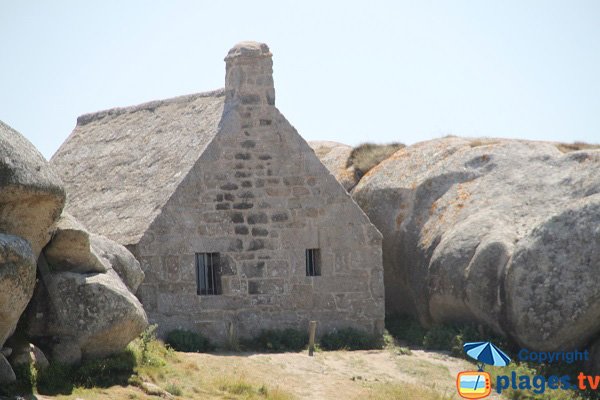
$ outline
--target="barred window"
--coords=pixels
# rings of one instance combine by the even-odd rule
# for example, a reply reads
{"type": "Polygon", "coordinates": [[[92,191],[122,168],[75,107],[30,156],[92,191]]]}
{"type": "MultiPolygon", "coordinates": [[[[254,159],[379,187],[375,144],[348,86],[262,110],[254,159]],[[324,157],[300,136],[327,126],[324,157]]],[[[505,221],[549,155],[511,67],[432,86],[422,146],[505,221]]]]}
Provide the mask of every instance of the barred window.
{"type": "Polygon", "coordinates": [[[197,295],[217,295],[221,294],[221,280],[219,264],[219,253],[196,253],[197,290],[197,295]]]}
{"type": "Polygon", "coordinates": [[[306,276],[321,276],[320,257],[320,253],[319,249],[306,249],[306,276]]]}

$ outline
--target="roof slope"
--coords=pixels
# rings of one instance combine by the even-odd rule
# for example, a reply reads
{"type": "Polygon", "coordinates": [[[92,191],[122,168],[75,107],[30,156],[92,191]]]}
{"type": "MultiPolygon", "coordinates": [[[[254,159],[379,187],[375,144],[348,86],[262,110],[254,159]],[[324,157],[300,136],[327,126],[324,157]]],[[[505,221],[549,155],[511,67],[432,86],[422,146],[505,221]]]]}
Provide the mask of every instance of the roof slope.
{"type": "Polygon", "coordinates": [[[68,196],[66,209],[91,229],[122,244],[136,244],[145,231],[216,134],[223,110],[225,97],[223,90],[219,90],[147,103],[137,106],[107,110],[79,117],[75,129],[51,159],[66,187],[68,196]]]}

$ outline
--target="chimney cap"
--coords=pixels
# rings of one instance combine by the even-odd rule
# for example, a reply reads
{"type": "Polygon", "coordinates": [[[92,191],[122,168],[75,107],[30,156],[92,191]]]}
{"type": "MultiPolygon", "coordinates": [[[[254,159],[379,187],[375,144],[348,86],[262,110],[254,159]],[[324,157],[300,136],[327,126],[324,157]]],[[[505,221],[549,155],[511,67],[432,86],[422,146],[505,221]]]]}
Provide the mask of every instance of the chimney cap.
{"type": "Polygon", "coordinates": [[[225,58],[225,62],[230,61],[236,58],[256,58],[271,57],[272,55],[267,44],[253,41],[244,41],[237,44],[229,50],[228,54],[225,58]]]}

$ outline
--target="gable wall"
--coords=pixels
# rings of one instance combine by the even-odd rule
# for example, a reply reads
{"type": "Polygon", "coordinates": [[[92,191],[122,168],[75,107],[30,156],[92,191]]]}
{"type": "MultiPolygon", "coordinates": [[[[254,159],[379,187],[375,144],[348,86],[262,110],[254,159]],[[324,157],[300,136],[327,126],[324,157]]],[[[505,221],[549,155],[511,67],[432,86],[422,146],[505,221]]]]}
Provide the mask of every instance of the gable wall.
{"type": "Polygon", "coordinates": [[[159,324],[160,335],[177,328],[201,331],[217,341],[226,342],[231,325],[239,337],[254,337],[261,329],[306,328],[309,320],[319,320],[319,335],[336,327],[353,326],[371,332],[382,333],[384,313],[384,297],[380,234],[341,186],[320,162],[306,143],[274,106],[226,105],[221,130],[169,201],[137,246],[133,248],[147,276],[138,293],[151,321],[159,324]],[[215,296],[196,295],[195,254],[199,252],[221,252],[223,294],[215,296]],[[322,277],[305,277],[305,250],[309,248],[320,248],[322,277]]]}

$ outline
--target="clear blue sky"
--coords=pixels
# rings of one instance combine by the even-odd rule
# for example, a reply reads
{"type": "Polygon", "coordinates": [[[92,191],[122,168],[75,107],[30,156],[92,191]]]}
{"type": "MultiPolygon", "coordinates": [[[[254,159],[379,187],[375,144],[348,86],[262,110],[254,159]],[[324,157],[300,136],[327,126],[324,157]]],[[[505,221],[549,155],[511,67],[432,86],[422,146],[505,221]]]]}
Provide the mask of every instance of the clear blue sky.
{"type": "Polygon", "coordinates": [[[78,114],[218,88],[224,85],[224,57],[231,46],[242,40],[266,41],[273,50],[277,106],[307,140],[324,139],[356,144],[365,141],[410,143],[444,135],[517,137],[543,140],[600,142],[600,0],[530,1],[340,1],[111,1],[16,1],[0,0],[0,119],[26,135],[48,159],[72,131],[78,114]]]}

